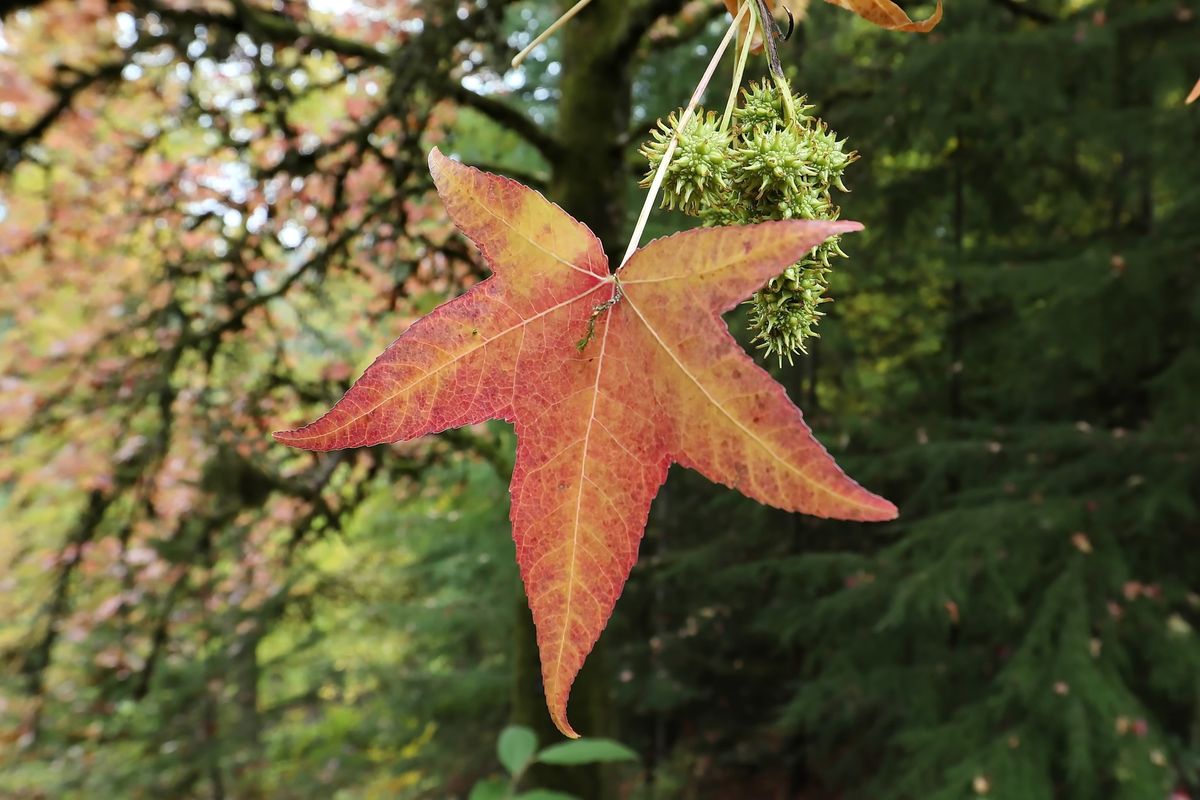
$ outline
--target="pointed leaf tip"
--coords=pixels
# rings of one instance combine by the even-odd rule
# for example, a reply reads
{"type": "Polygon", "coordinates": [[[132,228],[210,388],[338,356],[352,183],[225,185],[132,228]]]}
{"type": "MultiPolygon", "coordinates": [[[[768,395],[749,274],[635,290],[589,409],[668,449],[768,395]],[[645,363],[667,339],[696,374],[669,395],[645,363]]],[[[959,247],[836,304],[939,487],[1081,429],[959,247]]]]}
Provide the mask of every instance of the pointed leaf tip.
{"type": "Polygon", "coordinates": [[[897,506],[891,502],[879,496],[873,495],[870,502],[867,505],[869,510],[864,513],[862,521],[875,522],[885,522],[894,520],[899,517],[899,510],[897,506]]]}
{"type": "Polygon", "coordinates": [[[302,426],[298,428],[276,431],[271,434],[272,438],[277,442],[286,446],[295,447],[302,449],[307,449],[303,441],[303,432],[307,426],[302,426]]]}
{"type": "Polygon", "coordinates": [[[565,691],[550,689],[552,677],[547,674],[546,656],[543,652],[543,686],[545,690],[548,712],[555,727],[565,738],[573,740],[580,739],[581,735],[574,729],[568,719],[567,706],[575,675],[572,675],[565,691]]]}
{"type": "Polygon", "coordinates": [[[860,232],[866,228],[861,222],[849,220],[838,220],[830,223],[832,232],[831,235],[846,233],[860,232]]]}
{"type": "Polygon", "coordinates": [[[444,155],[436,145],[429,152],[427,160],[428,167],[436,182],[440,173],[444,170],[446,163],[454,160],[444,155]]]}
{"type": "Polygon", "coordinates": [[[580,739],[581,735],[575,731],[565,716],[553,720],[556,727],[567,739],[574,740],[580,739]]]}

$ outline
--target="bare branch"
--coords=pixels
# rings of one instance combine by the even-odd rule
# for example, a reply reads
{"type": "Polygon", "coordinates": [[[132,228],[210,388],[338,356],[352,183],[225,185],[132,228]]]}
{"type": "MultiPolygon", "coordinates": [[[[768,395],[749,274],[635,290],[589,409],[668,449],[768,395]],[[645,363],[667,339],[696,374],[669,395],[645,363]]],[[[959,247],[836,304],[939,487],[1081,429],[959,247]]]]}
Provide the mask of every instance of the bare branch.
{"type": "Polygon", "coordinates": [[[1057,21],[1056,17],[1039,9],[1018,0],[994,0],[992,1],[1003,7],[1015,16],[1025,18],[1036,22],[1040,24],[1049,24],[1057,21]]]}
{"type": "Polygon", "coordinates": [[[70,110],[76,98],[87,89],[94,85],[119,78],[126,62],[122,61],[105,65],[92,72],[73,72],[75,80],[52,87],[58,98],[37,120],[26,129],[14,132],[0,131],[0,175],[9,172],[21,160],[23,148],[37,141],[65,114],[70,110]]]}
{"type": "Polygon", "coordinates": [[[445,86],[449,96],[460,104],[480,112],[520,136],[532,145],[552,164],[560,161],[565,155],[563,146],[555,138],[522,112],[515,108],[494,98],[479,94],[469,90],[457,83],[450,83],[445,86]]]}

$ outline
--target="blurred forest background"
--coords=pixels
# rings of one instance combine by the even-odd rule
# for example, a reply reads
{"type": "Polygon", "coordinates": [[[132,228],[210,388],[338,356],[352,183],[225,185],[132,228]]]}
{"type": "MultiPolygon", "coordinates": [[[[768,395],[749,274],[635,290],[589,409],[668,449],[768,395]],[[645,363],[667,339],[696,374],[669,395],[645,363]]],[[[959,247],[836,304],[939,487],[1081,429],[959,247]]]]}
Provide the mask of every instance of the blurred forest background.
{"type": "MultiPolygon", "coordinates": [[[[5,0],[0,34],[0,798],[465,798],[478,780],[500,772],[494,740],[514,720],[552,741],[506,515],[512,430],[497,424],[396,446],[315,456],[273,445],[268,432],[314,418],[415,318],[482,278],[479,257],[447,224],[424,164],[430,146],[535,186],[593,227],[611,251],[621,251],[640,202],[638,147],[658,117],[684,103],[728,20],[720,0],[600,0],[516,71],[507,61],[564,8],[551,0],[5,0]]],[[[869,527],[774,512],[677,468],[653,508],[640,562],[573,696],[572,719],[583,733],[618,738],[640,754],[637,765],[537,771],[524,784],[567,788],[579,797],[931,800],[1183,800],[1200,797],[1200,111],[1182,101],[1200,73],[1200,8],[1191,0],[948,0],[945,21],[929,37],[887,33],[825,3],[812,3],[781,55],[794,84],[863,158],[849,169],[842,216],[867,223],[833,277],[834,302],[809,357],[774,371],[847,471],[901,506],[899,522],[869,527]]],[[[663,212],[651,227],[656,236],[691,222],[663,212]]]]}

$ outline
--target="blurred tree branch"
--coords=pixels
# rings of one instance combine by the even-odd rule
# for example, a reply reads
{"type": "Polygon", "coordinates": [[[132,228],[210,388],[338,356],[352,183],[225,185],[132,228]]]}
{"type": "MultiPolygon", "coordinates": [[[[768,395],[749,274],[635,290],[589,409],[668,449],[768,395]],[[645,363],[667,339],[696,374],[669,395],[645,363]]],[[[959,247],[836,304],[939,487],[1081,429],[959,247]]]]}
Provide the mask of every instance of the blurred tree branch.
{"type": "Polygon", "coordinates": [[[991,0],[1015,16],[1024,18],[1042,24],[1049,24],[1059,20],[1056,16],[1019,0],[991,0]]]}

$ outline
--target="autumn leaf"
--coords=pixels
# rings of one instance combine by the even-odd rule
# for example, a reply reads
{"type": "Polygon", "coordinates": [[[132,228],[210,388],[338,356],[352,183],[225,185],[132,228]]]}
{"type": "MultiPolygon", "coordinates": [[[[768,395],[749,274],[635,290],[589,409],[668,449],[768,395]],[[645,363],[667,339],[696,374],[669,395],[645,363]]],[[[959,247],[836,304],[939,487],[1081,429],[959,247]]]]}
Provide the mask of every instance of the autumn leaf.
{"type": "Polygon", "coordinates": [[[1185,104],[1191,104],[1200,99],[1200,80],[1198,80],[1186,99],[1185,104]]]}
{"type": "Polygon", "coordinates": [[[825,0],[830,3],[849,10],[872,23],[889,30],[908,32],[928,33],[939,24],[942,18],[942,1],[938,0],[937,5],[932,15],[924,21],[914,22],[903,9],[890,0],[825,0]]]}
{"type": "Polygon", "coordinates": [[[608,619],[637,556],[651,501],[674,461],[773,507],[850,520],[888,520],[898,513],[893,505],[849,480],[815,438],[781,388],[738,347],[720,316],[825,239],[861,228],[857,223],[792,221],[696,230],[656,241],[637,252],[624,268],[611,275],[601,244],[587,228],[540,195],[510,180],[464,166],[433,150],[429,163],[441,198],[455,224],[477,244],[495,275],[420,320],[390,346],[328,414],[305,428],[275,434],[281,443],[312,450],[330,450],[399,441],[496,418],[515,423],[519,447],[510,490],[517,558],[535,622],[547,704],[557,728],[574,737],[565,713],[570,687],[608,619]],[[577,347],[591,320],[595,329],[586,347],[577,347]]]}
{"type": "MultiPolygon", "coordinates": [[[[926,33],[930,31],[942,20],[942,5],[940,0],[933,14],[926,20],[916,23],[898,6],[891,0],[825,0],[830,3],[849,10],[872,23],[889,30],[926,33]]],[[[767,0],[767,7],[774,11],[777,4],[789,10],[795,18],[802,18],[807,8],[807,2],[799,2],[793,0],[767,0]]],[[[736,14],[741,0],[724,0],[730,14],[736,14]]],[[[742,26],[744,36],[749,24],[748,19],[742,26]]]]}

